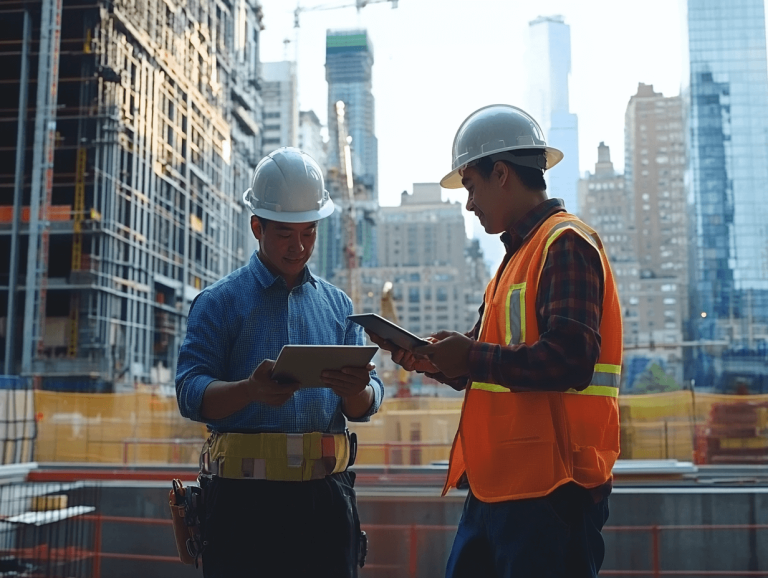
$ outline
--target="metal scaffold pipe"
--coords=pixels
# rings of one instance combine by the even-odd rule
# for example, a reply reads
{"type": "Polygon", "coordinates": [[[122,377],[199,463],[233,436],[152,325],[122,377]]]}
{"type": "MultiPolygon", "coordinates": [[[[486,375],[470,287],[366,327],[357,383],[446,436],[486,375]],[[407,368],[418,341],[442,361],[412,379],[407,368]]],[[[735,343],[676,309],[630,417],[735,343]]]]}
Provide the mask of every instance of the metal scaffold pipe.
{"type": "Polygon", "coordinates": [[[19,235],[24,177],[24,153],[26,145],[26,126],[27,112],[29,64],[29,48],[31,32],[31,24],[29,12],[25,8],[23,18],[23,37],[20,76],[15,173],[14,180],[14,192],[9,275],[9,285],[6,324],[6,337],[4,371],[5,375],[15,375],[15,341],[14,337],[16,333],[16,297],[18,281],[19,235]]]}
{"type": "Polygon", "coordinates": [[[56,125],[56,107],[58,91],[58,73],[61,27],[62,0],[42,0],[40,39],[40,53],[38,69],[37,97],[30,206],[29,243],[27,257],[26,292],[24,322],[24,333],[22,357],[22,375],[32,375],[32,361],[42,343],[45,319],[48,236],[47,209],[50,204],[52,187],[56,125]]]}

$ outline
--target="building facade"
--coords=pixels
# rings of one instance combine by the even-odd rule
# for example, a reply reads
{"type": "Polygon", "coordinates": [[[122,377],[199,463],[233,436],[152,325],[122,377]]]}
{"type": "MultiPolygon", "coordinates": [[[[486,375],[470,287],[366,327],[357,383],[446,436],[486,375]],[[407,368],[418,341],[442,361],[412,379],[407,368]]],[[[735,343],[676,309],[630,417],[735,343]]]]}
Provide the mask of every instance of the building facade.
{"type": "Polygon", "coordinates": [[[764,2],[760,0],[737,0],[724,4],[703,0],[687,0],[688,66],[686,97],[689,136],[688,151],[694,215],[691,236],[693,272],[691,298],[691,336],[696,339],[728,343],[723,356],[713,356],[702,350],[695,350],[692,377],[700,384],[730,390],[742,385],[755,391],[768,391],[766,347],[768,340],[768,249],[768,212],[764,191],[768,177],[768,83],[764,2]],[[744,367],[762,367],[757,372],[744,367]]]}
{"type": "Polygon", "coordinates": [[[564,158],[555,169],[545,173],[550,196],[564,199],[567,210],[573,213],[579,212],[577,189],[579,179],[578,118],[569,109],[569,78],[571,71],[570,29],[562,16],[541,16],[530,22],[527,60],[528,72],[528,88],[527,111],[539,122],[548,144],[564,152],[564,158]]]}
{"type": "Polygon", "coordinates": [[[630,99],[625,116],[625,186],[630,195],[634,220],[635,242],[641,291],[639,295],[630,295],[629,307],[638,313],[639,330],[635,341],[636,355],[644,355],[651,359],[660,359],[662,367],[682,382],[683,376],[685,324],[689,314],[688,298],[689,268],[688,239],[688,209],[684,179],[686,166],[683,102],[681,96],[667,97],[654,91],[652,86],[640,83],[636,94],[630,99]],[[639,301],[636,306],[632,302],[635,298],[639,301]]]}
{"type": "Polygon", "coordinates": [[[300,149],[304,151],[317,161],[321,168],[325,169],[327,162],[327,146],[323,139],[323,126],[319,119],[314,111],[311,110],[307,111],[300,111],[299,116],[299,124],[298,145],[300,149]]]}
{"type": "Polygon", "coordinates": [[[488,278],[479,244],[468,241],[460,203],[442,202],[440,185],[436,183],[416,183],[413,187],[413,194],[403,193],[399,207],[382,207],[380,211],[378,268],[360,269],[364,312],[378,312],[378,305],[383,285],[388,280],[394,284],[393,293],[400,324],[413,333],[425,335],[443,329],[465,332],[472,328],[477,319],[477,313],[488,278]]]}
{"type": "Polygon", "coordinates": [[[207,1],[173,7],[146,0],[85,1],[76,10],[62,9],[60,3],[48,0],[32,5],[19,2],[14,16],[3,16],[8,33],[0,50],[0,75],[15,109],[3,104],[4,117],[28,119],[0,134],[0,147],[28,151],[14,163],[3,163],[0,230],[0,293],[5,373],[35,376],[41,387],[86,391],[118,389],[140,383],[172,383],[189,305],[199,291],[247,261],[248,218],[241,199],[260,154],[259,38],[262,19],[261,8],[254,0],[238,0],[225,6],[207,1]],[[30,71],[37,71],[40,90],[26,88],[30,71]],[[39,42],[48,49],[33,53],[20,49],[39,42]]]}
{"type": "Polygon", "coordinates": [[[637,95],[633,96],[627,108],[625,132],[625,175],[617,173],[610,159],[610,148],[600,142],[595,170],[579,182],[579,189],[582,218],[599,232],[611,261],[619,292],[624,322],[625,357],[623,387],[630,391],[638,377],[654,362],[681,384],[684,378],[683,329],[687,316],[687,263],[685,190],[682,178],[684,170],[684,135],[681,129],[682,107],[680,97],[666,98],[641,84],[637,95]]]}
{"type": "Polygon", "coordinates": [[[296,63],[289,61],[267,62],[261,64],[262,78],[263,120],[262,155],[265,156],[278,148],[288,146],[296,147],[298,143],[299,129],[298,90],[296,70],[296,63]]]}

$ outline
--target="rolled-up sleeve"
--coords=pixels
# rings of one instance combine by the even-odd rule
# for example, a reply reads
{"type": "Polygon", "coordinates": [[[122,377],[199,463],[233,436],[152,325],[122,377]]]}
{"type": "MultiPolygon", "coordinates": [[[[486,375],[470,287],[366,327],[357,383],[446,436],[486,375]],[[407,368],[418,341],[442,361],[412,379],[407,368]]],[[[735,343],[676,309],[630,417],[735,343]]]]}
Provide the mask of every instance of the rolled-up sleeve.
{"type": "Polygon", "coordinates": [[[206,291],[197,296],[190,306],[186,336],[179,353],[175,385],[178,404],[181,415],[195,421],[206,421],[201,414],[202,401],[206,389],[213,381],[226,380],[224,366],[225,354],[228,349],[226,319],[220,303],[206,291]]]}
{"type": "MultiPolygon", "coordinates": [[[[347,417],[348,420],[354,422],[368,422],[371,418],[380,408],[384,394],[384,387],[375,370],[370,372],[371,378],[369,382],[373,389],[374,395],[374,400],[369,409],[364,415],[356,418],[347,417]]],[[[345,331],[345,345],[354,345],[363,346],[367,345],[364,333],[362,326],[347,319],[345,331]]],[[[353,313],[351,303],[348,314],[349,315],[353,313]]]]}

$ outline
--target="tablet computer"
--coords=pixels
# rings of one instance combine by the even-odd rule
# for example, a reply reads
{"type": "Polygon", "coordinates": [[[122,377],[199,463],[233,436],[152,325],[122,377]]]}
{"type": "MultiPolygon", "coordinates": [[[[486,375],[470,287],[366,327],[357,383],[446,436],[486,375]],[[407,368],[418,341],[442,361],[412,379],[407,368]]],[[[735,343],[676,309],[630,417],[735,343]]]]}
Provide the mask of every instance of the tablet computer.
{"type": "Polygon", "coordinates": [[[429,345],[429,342],[411,333],[403,328],[376,314],[356,314],[348,316],[348,319],[360,325],[366,329],[404,349],[411,351],[416,347],[425,345],[429,345]]]}
{"type": "Polygon", "coordinates": [[[378,349],[377,346],[319,345],[284,345],[276,361],[272,374],[273,379],[283,382],[298,381],[302,387],[326,387],[320,379],[321,372],[325,370],[339,370],[345,367],[365,367],[371,360],[378,349]]]}

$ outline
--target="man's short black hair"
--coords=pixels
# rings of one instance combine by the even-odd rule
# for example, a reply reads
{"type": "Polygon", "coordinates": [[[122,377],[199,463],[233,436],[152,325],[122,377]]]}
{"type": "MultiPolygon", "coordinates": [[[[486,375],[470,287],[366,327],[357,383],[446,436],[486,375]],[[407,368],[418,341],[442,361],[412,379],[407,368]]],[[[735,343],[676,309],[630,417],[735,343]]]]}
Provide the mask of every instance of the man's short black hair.
{"type": "MultiPolygon", "coordinates": [[[[502,160],[509,168],[515,172],[522,183],[527,188],[534,191],[546,191],[546,182],[543,175],[543,170],[535,168],[518,165],[505,160],[502,160]]],[[[491,174],[495,164],[491,159],[489,155],[480,159],[474,166],[482,178],[487,181],[491,174]]],[[[518,157],[523,155],[514,155],[518,157]]]]}
{"type": "Polygon", "coordinates": [[[265,230],[268,223],[272,222],[271,220],[255,215],[254,216],[259,222],[262,230],[265,230]]]}

